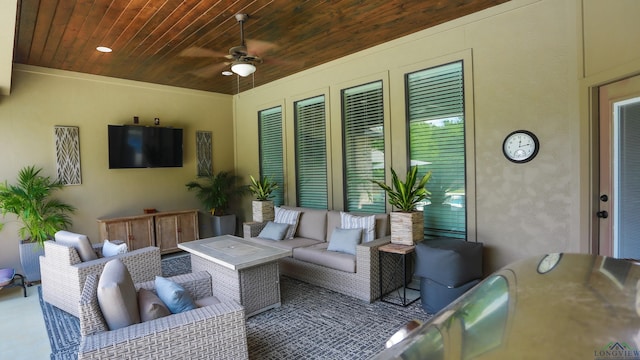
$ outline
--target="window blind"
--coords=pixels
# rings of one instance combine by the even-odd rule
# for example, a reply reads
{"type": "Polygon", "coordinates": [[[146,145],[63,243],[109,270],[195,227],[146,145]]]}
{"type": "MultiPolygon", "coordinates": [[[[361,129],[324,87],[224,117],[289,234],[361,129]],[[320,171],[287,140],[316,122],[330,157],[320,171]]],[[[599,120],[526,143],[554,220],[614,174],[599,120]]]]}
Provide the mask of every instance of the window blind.
{"type": "Polygon", "coordinates": [[[418,165],[420,176],[432,170],[432,177],[426,188],[432,193],[429,200],[424,203],[425,236],[444,236],[462,238],[466,236],[465,159],[464,114],[463,63],[460,61],[412,73],[406,75],[407,101],[407,116],[409,129],[410,159],[411,166],[418,165]]]}
{"type": "Polygon", "coordinates": [[[273,108],[260,111],[258,116],[259,128],[260,175],[261,177],[266,176],[277,183],[279,187],[273,193],[272,199],[276,207],[284,204],[284,178],[283,155],[282,122],[282,108],[279,106],[273,108]]]}
{"type": "Polygon", "coordinates": [[[295,123],[297,200],[298,206],[311,208],[328,209],[327,170],[326,127],[325,106],[325,97],[323,95],[295,102],[295,123]]]}
{"type": "Polygon", "coordinates": [[[384,191],[370,180],[384,181],[385,176],[384,145],[384,121],[382,80],[367,84],[342,90],[342,96],[344,160],[345,207],[346,211],[354,211],[372,213],[384,213],[386,200],[384,191]]]}

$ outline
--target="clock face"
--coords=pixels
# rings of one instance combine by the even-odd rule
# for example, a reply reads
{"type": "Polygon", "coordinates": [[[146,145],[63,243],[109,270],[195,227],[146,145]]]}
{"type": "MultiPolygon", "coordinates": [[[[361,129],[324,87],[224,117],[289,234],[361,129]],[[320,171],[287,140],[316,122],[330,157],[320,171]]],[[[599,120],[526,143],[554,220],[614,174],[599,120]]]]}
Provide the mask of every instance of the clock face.
{"type": "Polygon", "coordinates": [[[540,261],[537,269],[538,273],[542,274],[546,273],[550,271],[560,262],[562,255],[561,253],[552,253],[544,256],[540,261]]]}
{"type": "Polygon", "coordinates": [[[524,130],[518,130],[509,134],[505,139],[503,143],[503,152],[506,158],[511,161],[517,163],[522,163],[530,161],[537,155],[539,147],[539,142],[536,136],[531,132],[524,130]]]}

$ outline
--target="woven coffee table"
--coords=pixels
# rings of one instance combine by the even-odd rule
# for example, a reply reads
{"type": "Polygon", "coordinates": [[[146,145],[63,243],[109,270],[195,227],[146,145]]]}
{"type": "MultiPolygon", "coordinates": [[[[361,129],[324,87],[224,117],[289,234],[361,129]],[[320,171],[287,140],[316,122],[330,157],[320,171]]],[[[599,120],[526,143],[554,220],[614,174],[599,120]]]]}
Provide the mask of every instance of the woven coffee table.
{"type": "Polygon", "coordinates": [[[216,237],[192,241],[178,244],[179,248],[191,253],[192,272],[206,271],[211,275],[214,295],[218,294],[222,297],[234,299],[244,306],[247,317],[281,306],[279,276],[278,259],[292,255],[291,251],[269,246],[253,243],[232,235],[224,235],[216,237]]]}

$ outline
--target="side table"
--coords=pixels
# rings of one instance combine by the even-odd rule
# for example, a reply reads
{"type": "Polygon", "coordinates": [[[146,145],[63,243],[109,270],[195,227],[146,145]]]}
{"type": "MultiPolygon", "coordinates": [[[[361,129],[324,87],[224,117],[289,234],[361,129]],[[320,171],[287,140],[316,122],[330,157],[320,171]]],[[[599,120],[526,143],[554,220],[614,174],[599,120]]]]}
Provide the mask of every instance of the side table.
{"type": "Polygon", "coordinates": [[[379,252],[379,274],[380,300],[389,303],[406,307],[420,298],[420,292],[419,288],[411,287],[411,275],[408,270],[410,263],[407,259],[415,250],[415,246],[411,245],[391,244],[387,244],[378,248],[379,252]],[[386,271],[382,268],[385,263],[390,264],[392,268],[386,271]],[[393,257],[390,262],[383,261],[383,257],[389,257],[393,257]],[[397,281],[398,275],[402,276],[402,281],[397,281]],[[400,286],[396,287],[397,284],[401,284],[400,286]]]}

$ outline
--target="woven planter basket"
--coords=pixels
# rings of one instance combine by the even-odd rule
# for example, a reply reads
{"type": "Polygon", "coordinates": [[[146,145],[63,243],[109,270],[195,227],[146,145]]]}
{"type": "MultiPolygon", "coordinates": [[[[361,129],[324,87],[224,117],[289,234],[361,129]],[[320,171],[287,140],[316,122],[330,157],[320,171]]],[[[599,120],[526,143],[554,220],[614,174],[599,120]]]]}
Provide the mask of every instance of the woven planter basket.
{"type": "Polygon", "coordinates": [[[252,206],[253,222],[262,222],[273,221],[275,217],[274,212],[274,206],[273,201],[268,200],[266,201],[260,201],[254,200],[252,202],[252,206]]]}
{"type": "Polygon", "coordinates": [[[391,212],[390,216],[391,230],[391,243],[406,245],[412,245],[423,240],[424,238],[424,213],[416,211],[411,213],[399,212],[391,212]]]}

